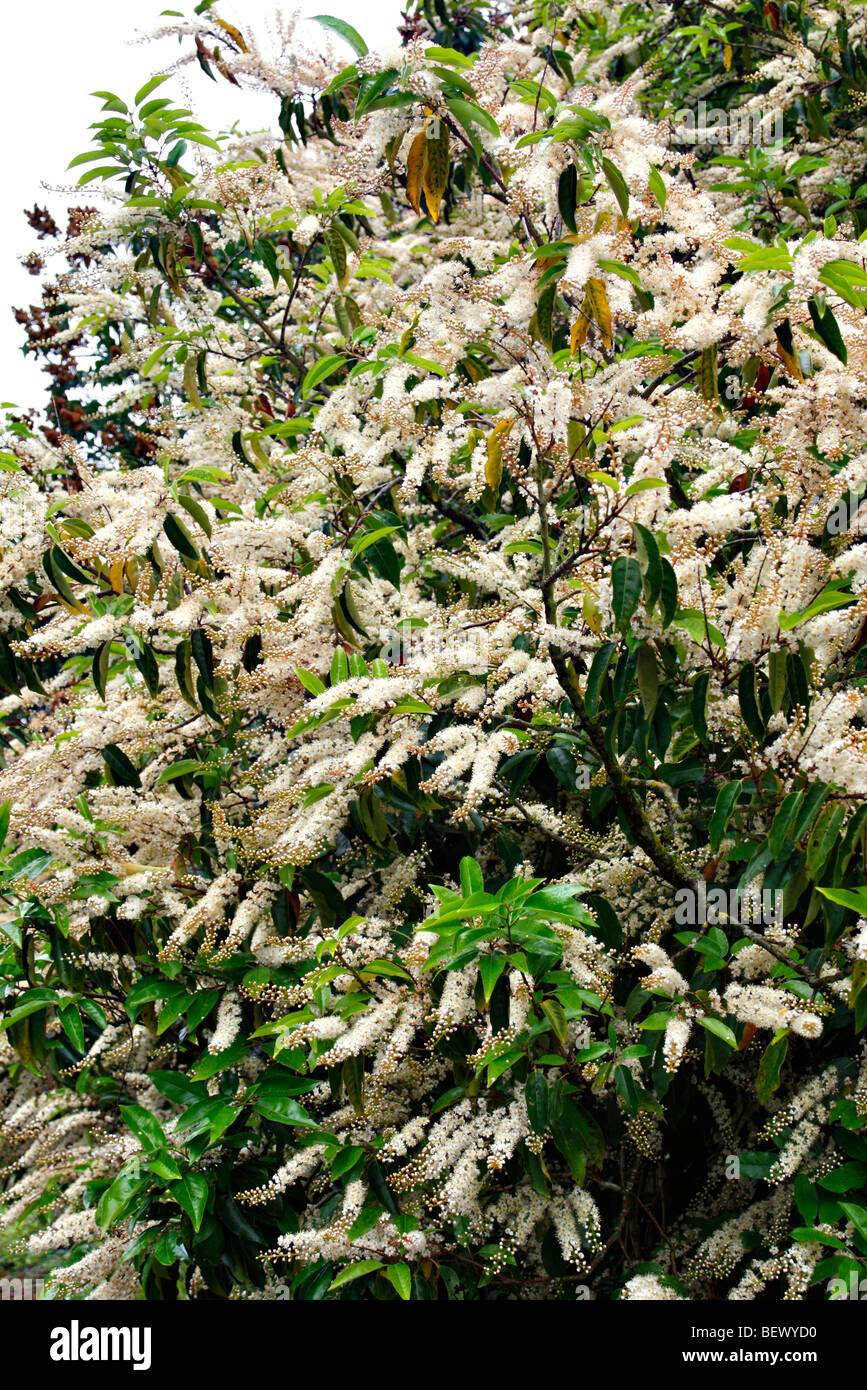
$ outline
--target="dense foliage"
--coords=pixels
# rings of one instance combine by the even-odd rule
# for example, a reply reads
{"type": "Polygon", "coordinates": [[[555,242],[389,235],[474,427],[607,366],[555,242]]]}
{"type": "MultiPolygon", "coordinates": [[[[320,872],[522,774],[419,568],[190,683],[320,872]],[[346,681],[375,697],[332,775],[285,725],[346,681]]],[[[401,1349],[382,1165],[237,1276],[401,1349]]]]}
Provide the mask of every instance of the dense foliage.
{"type": "Polygon", "coordinates": [[[54,385],[48,417],[11,412],[1,462],[3,556],[0,562],[0,1008],[0,1172],[5,1266],[50,1270],[55,1298],[826,1298],[867,1265],[867,556],[857,509],[867,486],[867,189],[863,138],[867,13],[856,1],[516,5],[514,9],[428,0],[405,16],[401,48],[377,55],[342,21],[323,19],[323,53],[304,52],[286,29],[273,53],[204,4],[173,23],[182,54],[224,87],[228,126],[236,87],[274,92],[275,134],[212,137],[175,101],[171,72],[130,95],[108,93],[77,171],[101,205],[75,209],[65,238],[42,208],[29,215],[57,263],[38,304],[17,315],[54,385]],[[712,131],[683,116],[714,109],[712,131]]]}

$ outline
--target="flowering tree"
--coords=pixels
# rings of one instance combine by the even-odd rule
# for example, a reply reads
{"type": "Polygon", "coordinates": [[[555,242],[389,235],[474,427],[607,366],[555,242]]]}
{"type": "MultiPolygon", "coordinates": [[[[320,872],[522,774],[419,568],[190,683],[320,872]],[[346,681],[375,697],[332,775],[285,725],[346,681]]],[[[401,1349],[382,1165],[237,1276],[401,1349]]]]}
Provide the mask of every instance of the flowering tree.
{"type": "Polygon", "coordinates": [[[279,134],[213,138],[174,100],[172,75],[154,77],[129,101],[108,91],[78,171],[105,190],[101,209],[75,209],[65,241],[42,209],[30,219],[65,262],[21,321],[54,386],[49,418],[10,414],[2,466],[0,1094],[5,1261],[49,1267],[58,1297],[604,1298],[819,1297],[867,1263],[867,865],[867,549],[859,530],[867,388],[867,189],[859,125],[867,81],[864,7],[730,0],[717,4],[423,4],[406,15],[400,49],[376,55],[345,22],[323,17],[335,49],[266,53],[203,2],[171,32],[217,83],[273,91],[279,134]],[[712,99],[713,129],[687,119],[712,99]]]}

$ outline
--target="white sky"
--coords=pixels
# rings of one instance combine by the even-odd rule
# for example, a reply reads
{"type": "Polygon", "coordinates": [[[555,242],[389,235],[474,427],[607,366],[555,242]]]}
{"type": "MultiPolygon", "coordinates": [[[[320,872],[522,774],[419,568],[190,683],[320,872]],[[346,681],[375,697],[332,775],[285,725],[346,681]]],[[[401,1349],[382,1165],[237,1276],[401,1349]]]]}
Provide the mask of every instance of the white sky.
{"type": "MultiPolygon", "coordinates": [[[[147,78],[173,62],[179,52],[175,41],[141,42],[140,38],[161,25],[160,11],[170,7],[190,15],[193,5],[183,0],[16,0],[4,7],[3,44],[8,57],[0,86],[0,129],[4,130],[3,197],[0,207],[0,399],[24,407],[41,405],[47,398],[45,373],[20,351],[24,336],[11,311],[38,301],[39,281],[21,266],[19,257],[51,243],[40,243],[23,216],[22,209],[46,205],[62,229],[67,204],[94,202],[98,181],[70,197],[66,193],[78,171],[65,172],[71,158],[92,146],[88,128],[100,112],[101,102],[88,94],[97,89],[111,89],[128,102],[147,78]]],[[[208,128],[229,125],[234,119],[249,130],[277,125],[278,99],[212,82],[194,63],[167,84],[208,128]],[[189,100],[185,100],[181,84],[187,84],[189,100]]],[[[331,14],[347,20],[359,30],[371,49],[394,45],[402,0],[291,0],[283,6],[284,14],[331,14]]],[[[276,26],[279,0],[223,0],[214,9],[224,20],[259,33],[276,26]]],[[[304,41],[318,48],[326,32],[313,22],[302,25],[304,41]]],[[[351,63],[353,54],[334,34],[334,48],[351,63]]]]}

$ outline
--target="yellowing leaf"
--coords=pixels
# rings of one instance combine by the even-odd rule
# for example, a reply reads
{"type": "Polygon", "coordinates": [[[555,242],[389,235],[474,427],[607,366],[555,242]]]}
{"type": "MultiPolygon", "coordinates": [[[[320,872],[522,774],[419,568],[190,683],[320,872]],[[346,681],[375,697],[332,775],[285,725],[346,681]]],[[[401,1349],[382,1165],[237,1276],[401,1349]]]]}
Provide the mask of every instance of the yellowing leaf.
{"type": "Polygon", "coordinates": [[[426,147],[422,178],[424,191],[429,213],[434,222],[438,222],[440,206],[448,181],[450,140],[448,130],[443,121],[434,119],[429,125],[426,131],[426,147]]]}
{"type": "Polygon", "coordinates": [[[587,306],[585,310],[593,320],[599,330],[602,341],[606,349],[610,350],[612,346],[612,324],[610,307],[603,280],[592,276],[588,281],[585,292],[585,302],[587,306]]]}
{"type": "Polygon", "coordinates": [[[536,325],[539,336],[550,352],[553,346],[553,312],[556,293],[556,287],[553,283],[546,286],[537,300],[536,325]]]}
{"type": "Polygon", "coordinates": [[[586,295],[581,307],[580,317],[573,322],[570,333],[570,347],[573,357],[577,350],[585,341],[589,331],[591,320],[589,314],[591,310],[586,295]]]}
{"type": "Polygon", "coordinates": [[[587,438],[587,432],[586,427],[582,421],[573,418],[569,420],[567,427],[567,443],[570,457],[580,454],[587,438]]]}
{"type": "Polygon", "coordinates": [[[247,46],[239,30],[233,25],[223,20],[216,16],[213,16],[215,22],[233,41],[240,50],[245,53],[248,52],[247,46]]]}
{"type": "Polygon", "coordinates": [[[804,379],[799,360],[796,354],[787,351],[780,342],[778,345],[778,353],[791,376],[798,381],[804,381],[804,379]]]}
{"type": "Polygon", "coordinates": [[[412,143],[408,154],[406,175],[407,185],[407,195],[411,204],[417,215],[421,215],[421,200],[422,180],[427,141],[426,126],[417,134],[412,143]]]}
{"type": "Polygon", "coordinates": [[[778,354],[790,375],[797,381],[804,380],[797,351],[794,344],[790,320],[787,318],[775,327],[775,334],[777,342],[778,354]]]}
{"type": "Polygon", "coordinates": [[[496,425],[488,439],[485,475],[487,484],[495,494],[499,493],[503,467],[503,448],[506,437],[511,429],[514,421],[510,418],[505,418],[496,425]]]}
{"type": "Polygon", "coordinates": [[[342,237],[337,230],[332,228],[325,233],[324,241],[332,262],[339,287],[344,290],[348,280],[347,269],[347,257],[346,244],[342,237]]]}
{"type": "Polygon", "coordinates": [[[592,594],[586,591],[582,603],[582,618],[589,629],[597,636],[601,635],[603,630],[602,616],[600,608],[592,594]]]}
{"type": "Polygon", "coordinates": [[[699,376],[700,393],[705,401],[713,401],[718,399],[718,364],[716,343],[703,350],[700,357],[699,376]]]}
{"type": "Polygon", "coordinates": [[[394,177],[395,167],[395,161],[398,150],[403,138],[403,132],[401,131],[388,142],[385,148],[385,154],[389,167],[390,172],[394,177]]]}
{"type": "Polygon", "coordinates": [[[184,390],[194,408],[201,408],[201,402],[198,389],[196,357],[188,355],[184,363],[184,390]]]}
{"type": "Polygon", "coordinates": [[[731,68],[733,56],[733,50],[731,44],[725,44],[723,51],[723,59],[725,72],[728,72],[731,68]]]}

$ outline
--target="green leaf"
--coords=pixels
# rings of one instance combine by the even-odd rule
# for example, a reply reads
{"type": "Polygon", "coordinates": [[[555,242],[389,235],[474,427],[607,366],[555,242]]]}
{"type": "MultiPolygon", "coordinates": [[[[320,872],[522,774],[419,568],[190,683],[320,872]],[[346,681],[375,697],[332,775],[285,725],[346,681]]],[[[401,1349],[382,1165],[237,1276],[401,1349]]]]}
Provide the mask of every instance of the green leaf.
{"type": "Polygon", "coordinates": [[[175,1159],[167,1149],[155,1154],[148,1159],[148,1169],[156,1176],[168,1182],[180,1180],[181,1170],[175,1159]]]}
{"type": "Polygon", "coordinates": [[[108,744],[101,751],[102,757],[110,771],[116,785],[139,789],[141,785],[139,774],[126,754],[114,744],[108,744]]]}
{"type": "Polygon", "coordinates": [[[729,820],[742,791],[742,782],[734,781],[725,784],[718,793],[713,814],[709,823],[710,847],[714,854],[719,849],[729,820]]]}
{"type": "Polygon", "coordinates": [[[816,298],[811,298],[808,302],[808,308],[814,328],[816,332],[826,347],[846,366],[848,358],[847,349],[835,317],[831,310],[827,305],[820,311],[816,298]]]}
{"type": "Polygon", "coordinates": [[[814,781],[805,795],[796,815],[792,832],[792,838],[794,842],[799,841],[808,831],[816,815],[829,793],[830,788],[820,781],[814,781]]]}
{"type": "Polygon", "coordinates": [[[855,1227],[860,1237],[867,1243],[867,1210],[862,1206],[849,1202],[840,1201],[838,1205],[855,1227]]]}
{"type": "Polygon", "coordinates": [[[698,645],[707,641],[712,642],[721,647],[725,648],[725,640],[720,630],[707,620],[701,610],[691,609],[680,609],[675,612],[672,621],[676,625],[684,628],[698,645]]]}
{"type": "Polygon", "coordinates": [[[756,1090],[759,1101],[765,1106],[771,1096],[779,1088],[781,1077],[781,1071],[788,1049],[789,1032],[785,1032],[774,1037],[762,1056],[759,1066],[756,1083],[756,1090]]]}
{"type": "Polygon", "coordinates": [[[593,919],[590,913],[579,903],[574,900],[584,892],[583,885],[575,883],[558,883],[539,889],[525,899],[522,906],[524,910],[538,913],[551,920],[569,921],[576,920],[588,925],[593,925],[593,919]]]}
{"type": "Polygon", "coordinates": [[[555,743],[547,750],[546,761],[560,783],[570,791],[575,791],[577,783],[577,765],[571,752],[560,744],[555,743]]]}
{"type": "MultiPolygon", "coordinates": [[[[613,274],[631,283],[640,290],[643,288],[639,274],[635,269],[620,261],[603,258],[599,258],[597,264],[599,268],[609,274],[613,274]]],[[[665,485],[661,483],[656,484],[660,487],[665,485]]]]}
{"type": "Polygon", "coordinates": [[[460,863],[460,875],[461,889],[465,898],[474,893],[484,891],[484,882],[482,872],[477,862],[468,856],[462,859],[460,863]]]}
{"type": "Polygon", "coordinates": [[[343,355],[337,354],[329,354],[319,359],[306,374],[303,381],[301,394],[305,397],[311,393],[315,387],[337,372],[349,359],[343,355]]]}
{"type": "Polygon", "coordinates": [[[867,1173],[867,1167],[861,1162],[848,1162],[817,1179],[818,1185],[828,1191],[840,1193],[863,1187],[867,1173]]]}
{"type": "Polygon", "coordinates": [[[190,1079],[176,1072],[162,1071],[149,1072],[149,1077],[160,1093],[175,1104],[190,1106],[208,1097],[204,1087],[196,1084],[190,1079]]]}
{"type": "Polygon", "coordinates": [[[230,1126],[240,1113],[238,1106],[223,1103],[217,1096],[198,1101],[182,1114],[175,1122],[174,1129],[176,1133],[189,1135],[188,1140],[205,1132],[209,1133],[210,1142],[214,1143],[230,1126]]]}
{"type": "Polygon", "coordinates": [[[77,1051],[84,1052],[85,1046],[84,1026],[80,1011],[76,1004],[70,1003],[58,1008],[58,1017],[65,1032],[70,1041],[77,1051]]]}
{"type": "Polygon", "coordinates": [[[576,212],[578,193],[578,186],[577,169],[571,162],[561,174],[558,183],[558,206],[563,223],[574,235],[577,231],[576,212]]]}
{"type": "Polygon", "coordinates": [[[503,554],[519,553],[535,555],[539,555],[544,553],[544,548],[541,542],[529,540],[511,542],[503,546],[503,554]]]}
{"type": "MultiPolygon", "coordinates": [[[[834,1235],[818,1228],[798,1227],[791,1230],[791,1236],[795,1241],[822,1244],[845,1251],[849,1249],[845,1241],[834,1235]]],[[[839,1203],[844,1209],[847,1204],[839,1203]]]]}
{"type": "Polygon", "coordinates": [[[781,609],[778,620],[780,631],[788,631],[803,622],[827,612],[836,610],[850,605],[856,601],[856,597],[851,594],[842,593],[832,585],[828,585],[806,608],[793,614],[787,614],[781,609]]]}
{"type": "Polygon", "coordinates": [[[659,172],[655,167],[651,165],[648,177],[648,183],[650,190],[658,203],[662,211],[665,212],[667,193],[664,182],[659,172]]]}
{"type": "MultiPolygon", "coordinates": [[[[647,478],[641,478],[629,484],[624,495],[628,498],[648,490],[654,490],[666,487],[667,485],[663,480],[655,478],[645,477],[647,478]]],[[[633,529],[636,529],[638,524],[633,522],[633,529]]],[[[624,422],[618,422],[618,424],[625,426],[624,422]]],[[[634,417],[637,420],[643,417],[634,417]]]]}
{"type": "Polygon", "coordinates": [[[738,679],[738,696],[741,715],[748,730],[759,743],[763,742],[765,734],[764,724],[759,709],[756,685],[756,669],[753,663],[748,661],[741,669],[738,679]]]}
{"type": "Polygon", "coordinates": [[[709,744],[710,740],[707,724],[707,700],[710,683],[710,673],[706,671],[700,673],[694,682],[690,704],[693,727],[700,741],[706,748],[709,744]]]}
{"type": "Polygon", "coordinates": [[[428,60],[465,70],[473,67],[473,58],[451,47],[430,46],[425,49],[425,56],[428,60]]]}
{"type": "Polygon", "coordinates": [[[537,301],[536,314],[536,323],[540,337],[550,352],[553,348],[553,313],[556,295],[556,284],[549,284],[541,293],[537,301]]]}
{"type": "Polygon", "coordinates": [[[23,998],[0,1022],[0,1031],[7,1029],[36,1012],[44,1010],[59,1000],[56,990],[45,988],[38,988],[27,992],[23,998]]]}
{"type": "Polygon", "coordinates": [[[561,1044],[565,1044],[567,1036],[567,1021],[564,1009],[557,999],[548,999],[541,1002],[541,1009],[561,1044]]]}
{"type": "Polygon", "coordinates": [[[207,1080],[224,1070],[235,1065],[246,1057],[250,1051],[250,1046],[246,1041],[239,1039],[228,1047],[217,1053],[206,1052],[190,1074],[190,1079],[195,1082],[207,1080]]]}
{"type": "Polygon", "coordinates": [[[387,1265],[384,1274],[403,1301],[409,1301],[411,1296],[412,1282],[410,1267],[404,1263],[387,1265]]]}
{"type": "Polygon", "coordinates": [[[134,1021],[145,1005],[158,1000],[165,1000],[177,994],[186,995],[186,991],[178,984],[159,976],[152,975],[141,978],[134,983],[126,998],[125,1007],[130,1018],[134,1021]]]}
{"type": "Polygon", "coordinates": [[[778,713],[782,707],[786,689],[787,655],[786,649],[780,648],[770,652],[768,658],[769,690],[769,697],[773,714],[778,713]]]}
{"type": "Polygon", "coordinates": [[[664,1030],[667,1026],[677,1015],[668,1012],[660,1011],[653,1013],[641,1022],[639,1026],[642,1030],[659,1031],[664,1030]]]}
{"type": "Polygon", "coordinates": [[[326,29],[338,34],[353,50],[359,58],[368,54],[368,47],[364,40],[354,28],[344,20],[333,16],[325,15],[319,15],[310,17],[326,29]]]}
{"type": "Polygon", "coordinates": [[[704,1016],[697,1019],[700,1026],[729,1044],[734,1050],[738,1045],[736,1036],[731,1028],[720,1020],[711,1016],[704,1016]]]}
{"type": "Polygon", "coordinates": [[[592,661],[585,688],[585,703],[589,712],[594,715],[597,711],[600,690],[609,666],[616,649],[616,644],[612,642],[604,642],[597,650],[592,661]]]}
{"type": "Polygon", "coordinates": [[[289,1097],[268,1097],[258,1096],[254,1102],[254,1109],[265,1118],[271,1121],[287,1125],[310,1127],[316,1123],[306,1110],[295,1100],[289,1097]]]}
{"type": "Polygon", "coordinates": [[[111,641],[106,641],[99,646],[94,655],[91,671],[94,684],[102,700],[105,701],[108,674],[111,651],[111,641]]]}
{"type": "Polygon", "coordinates": [[[135,1169],[122,1171],[101,1197],[96,1207],[96,1222],[105,1231],[122,1219],[132,1205],[143,1185],[144,1179],[135,1169]]]}
{"type": "Polygon", "coordinates": [[[295,674],[300,682],[308,692],[315,696],[317,696],[325,692],[327,688],[323,681],[314,673],[301,668],[295,667],[295,674]]]}
{"type": "Polygon", "coordinates": [[[836,802],[822,807],[814,823],[808,842],[806,856],[806,866],[808,875],[815,881],[820,877],[838,841],[846,816],[846,810],[843,804],[836,802]]]}
{"type": "Polygon", "coordinates": [[[864,307],[867,300],[864,292],[867,287],[867,273],[859,263],[843,259],[836,259],[825,264],[819,274],[820,281],[854,307],[864,307]]]}
{"type": "Polygon", "coordinates": [[[137,107],[141,105],[150,94],[152,92],[169,78],[170,74],[159,74],[149,79],[139,90],[134,97],[134,105],[137,107]]]}
{"type": "Polygon", "coordinates": [[[149,693],[152,697],[156,697],[159,691],[159,668],[153,649],[146,643],[142,643],[134,657],[134,664],[142,675],[149,693]]]}
{"type": "Polygon", "coordinates": [[[659,692],[659,673],[655,653],[649,643],[643,643],[639,649],[637,667],[637,678],[640,697],[645,718],[651,721],[657,704],[659,692]]]}
{"type": "Polygon", "coordinates": [[[528,1114],[532,1130],[538,1135],[544,1134],[548,1126],[548,1111],[549,1087],[547,1078],[542,1072],[532,1071],[528,1077],[525,1086],[525,1096],[528,1114]]]}
{"type": "Polygon", "coordinates": [[[471,124],[479,125],[488,133],[494,137],[498,137],[500,133],[499,127],[493,117],[474,102],[464,100],[450,95],[448,101],[449,110],[456,116],[462,126],[466,127],[471,124]]]}
{"type": "Polygon", "coordinates": [[[361,968],[361,976],[384,977],[411,980],[412,976],[405,967],[396,962],[386,959],[376,959],[364,964],[361,968]]]}
{"type": "Polygon", "coordinates": [[[783,799],[775,814],[768,837],[768,844],[772,857],[776,859],[780,855],[787,838],[791,839],[794,834],[794,828],[799,810],[803,801],[803,792],[795,791],[790,793],[783,799]]]}
{"type": "Polygon", "coordinates": [[[478,966],[485,1006],[489,1005],[495,987],[507,964],[506,957],[502,955],[484,955],[479,958],[478,966]]]}
{"type": "Polygon", "coordinates": [[[163,525],[163,529],[169,541],[184,559],[194,565],[198,565],[200,558],[198,550],[184,523],[171,513],[167,513],[163,525]]]}
{"type": "Polygon", "coordinates": [[[196,1232],[200,1229],[207,1205],[209,1186],[205,1176],[188,1171],[180,1181],[170,1186],[169,1192],[189,1217],[196,1232]]]}
{"type": "Polygon", "coordinates": [[[375,1259],[368,1259],[358,1261],[345,1267],[332,1281],[327,1289],[329,1293],[336,1290],[346,1284],[383,1268],[383,1262],[375,1259]]]}
{"type": "Polygon", "coordinates": [[[854,911],[861,915],[867,916],[867,887],[859,887],[852,890],[848,890],[822,887],[817,885],[817,891],[831,901],[854,911]]]}
{"type": "Polygon", "coordinates": [[[634,557],[620,556],[614,561],[611,572],[613,613],[617,627],[620,631],[625,631],[641,597],[642,577],[640,565],[634,557]]]}
{"type": "Polygon", "coordinates": [[[353,64],[344,68],[335,76],[324,90],[323,95],[328,96],[357,81],[359,76],[357,66],[353,64]]]}
{"type": "Polygon", "coordinates": [[[188,1258],[189,1253],[178,1230],[171,1225],[160,1234],[153,1247],[153,1256],[157,1262],[167,1268],[180,1261],[188,1258]]]}
{"type": "Polygon", "coordinates": [[[664,627],[670,626],[677,612],[678,588],[676,574],[671,564],[667,558],[661,557],[662,579],[660,596],[663,622],[664,627]]]}
{"type": "Polygon", "coordinates": [[[605,1147],[604,1137],[596,1121],[580,1106],[559,1092],[550,1098],[550,1126],[554,1143],[567,1160],[572,1175],[576,1182],[583,1185],[588,1163],[600,1168],[604,1159],[605,1147]]]}
{"type": "Polygon", "coordinates": [[[204,765],[199,761],[194,759],[184,759],[163,770],[155,785],[159,786],[200,771],[204,765]]]}
{"type": "Polygon", "coordinates": [[[332,686],[339,684],[349,678],[349,665],[346,653],[342,647],[336,647],[330,669],[329,678],[332,686]]]}
{"type": "MultiPolygon", "coordinates": [[[[661,591],[663,576],[661,559],[657,542],[652,532],[646,527],[633,521],[632,528],[648,608],[654,605],[661,591]]],[[[633,487],[643,490],[638,483],[627,489],[626,496],[633,495],[633,487]]],[[[646,478],[640,482],[656,485],[656,480],[646,478]]]]}
{"type": "Polygon", "coordinates": [[[155,1150],[167,1147],[168,1142],[162,1126],[155,1116],[138,1104],[120,1105],[120,1110],[127,1125],[146,1148],[155,1150]]]}
{"type": "Polygon", "coordinates": [[[606,178],[614,194],[624,218],[628,218],[630,197],[626,182],[620,170],[608,159],[604,157],[601,160],[601,165],[606,178]]]}
{"type": "Polygon", "coordinates": [[[332,1177],[338,1178],[350,1172],[364,1156],[365,1151],[362,1147],[355,1145],[349,1145],[338,1152],[331,1164],[332,1177]]]}

